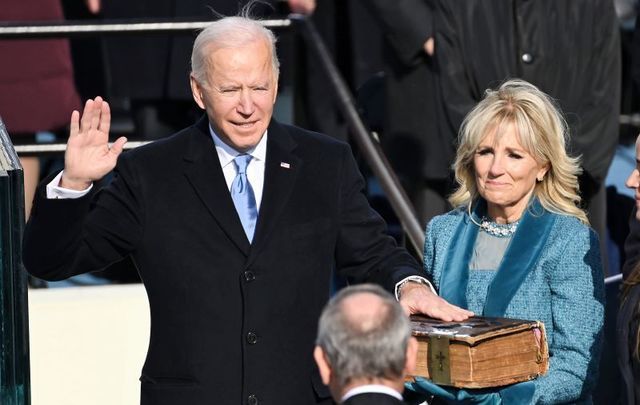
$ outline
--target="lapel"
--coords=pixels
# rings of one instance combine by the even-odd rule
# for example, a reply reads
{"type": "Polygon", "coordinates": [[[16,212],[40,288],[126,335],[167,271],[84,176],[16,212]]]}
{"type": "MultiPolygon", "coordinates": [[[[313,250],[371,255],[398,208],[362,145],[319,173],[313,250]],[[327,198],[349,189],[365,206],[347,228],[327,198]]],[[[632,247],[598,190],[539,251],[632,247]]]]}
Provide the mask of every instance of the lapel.
{"type": "Polygon", "coordinates": [[[199,197],[225,233],[246,257],[250,250],[250,245],[244,231],[227,187],[216,150],[208,128],[208,121],[206,114],[192,129],[186,153],[184,155],[184,173],[199,197]]]}
{"type": "MultiPolygon", "coordinates": [[[[452,237],[447,253],[440,279],[440,294],[444,299],[453,304],[463,308],[467,308],[466,292],[466,288],[468,281],[469,264],[478,232],[478,228],[471,219],[469,215],[463,214],[461,220],[452,237]]],[[[478,223],[478,219],[477,211],[482,210],[483,200],[476,207],[472,215],[478,223]]]]}
{"type": "Polygon", "coordinates": [[[281,125],[272,119],[268,129],[267,151],[265,166],[263,195],[255,233],[249,257],[245,265],[247,267],[251,265],[261,250],[267,243],[289,198],[302,164],[300,158],[293,153],[297,145],[287,130],[281,125]]]}
{"type": "MultiPolygon", "coordinates": [[[[535,266],[541,254],[556,217],[542,207],[538,200],[534,198],[526,209],[501,262],[495,276],[489,286],[483,312],[483,316],[503,317],[510,302],[528,274],[535,266]]],[[[448,250],[440,281],[440,293],[443,298],[458,306],[467,307],[466,294],[468,282],[469,265],[479,228],[471,219],[470,215],[464,215],[454,234],[448,250]]],[[[474,220],[479,223],[486,212],[486,203],[481,199],[476,206],[472,214],[474,220]]]]}
{"type": "Polygon", "coordinates": [[[527,208],[503,258],[496,274],[487,291],[487,297],[483,311],[483,316],[503,317],[511,300],[530,272],[536,265],[543,252],[546,241],[555,222],[556,216],[544,209],[535,197],[527,208]]]}

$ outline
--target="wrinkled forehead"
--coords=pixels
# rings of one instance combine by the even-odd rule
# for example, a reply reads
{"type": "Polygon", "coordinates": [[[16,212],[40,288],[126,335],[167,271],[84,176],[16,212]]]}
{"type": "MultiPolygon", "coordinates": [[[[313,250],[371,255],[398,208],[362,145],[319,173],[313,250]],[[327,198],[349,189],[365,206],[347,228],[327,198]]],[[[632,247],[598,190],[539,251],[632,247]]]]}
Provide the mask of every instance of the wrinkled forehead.
{"type": "Polygon", "coordinates": [[[248,65],[256,69],[265,70],[271,74],[277,74],[274,71],[272,50],[269,44],[263,40],[254,40],[256,41],[247,42],[240,45],[228,46],[212,43],[203,50],[208,70],[215,68],[229,70],[233,70],[241,66],[245,67],[248,65]]]}

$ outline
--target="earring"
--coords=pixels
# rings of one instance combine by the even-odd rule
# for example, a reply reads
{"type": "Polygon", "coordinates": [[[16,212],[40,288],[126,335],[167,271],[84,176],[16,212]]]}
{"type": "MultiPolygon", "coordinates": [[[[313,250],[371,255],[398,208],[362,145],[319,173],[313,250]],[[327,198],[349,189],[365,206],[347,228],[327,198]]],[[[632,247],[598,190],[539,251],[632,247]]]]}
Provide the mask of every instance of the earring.
{"type": "Polygon", "coordinates": [[[538,183],[542,182],[544,178],[544,176],[540,176],[542,177],[538,177],[537,180],[538,183]]]}

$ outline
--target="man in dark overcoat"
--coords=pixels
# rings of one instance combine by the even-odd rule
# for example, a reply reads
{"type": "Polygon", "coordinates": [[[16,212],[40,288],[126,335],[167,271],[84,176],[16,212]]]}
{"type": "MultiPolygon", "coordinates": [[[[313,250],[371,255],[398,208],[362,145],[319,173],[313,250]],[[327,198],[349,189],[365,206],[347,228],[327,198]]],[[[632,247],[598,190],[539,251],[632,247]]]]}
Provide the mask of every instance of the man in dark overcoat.
{"type": "Polygon", "coordinates": [[[73,112],[64,171],[40,187],[24,241],[24,265],[33,274],[51,281],[102,268],[129,254],[143,281],[150,301],[151,327],[149,350],[140,378],[142,405],[213,404],[313,404],[330,402],[329,392],[322,383],[312,359],[317,318],[329,296],[331,276],[334,270],[353,283],[372,281],[395,293],[407,312],[420,312],[443,319],[465,319],[470,313],[446,303],[431,291],[418,263],[384,234],[385,224],[369,206],[362,190],[364,185],[348,145],[328,137],[276,122],[271,116],[277,93],[278,64],[273,34],[256,21],[241,16],[217,20],[199,34],[193,47],[191,85],[194,100],[207,114],[197,124],[169,137],[119,157],[126,139],[120,138],[108,145],[110,106],[99,97],[86,103],[83,113],[73,112]],[[91,184],[116,167],[116,176],[108,187],[96,193],[91,184]]]}

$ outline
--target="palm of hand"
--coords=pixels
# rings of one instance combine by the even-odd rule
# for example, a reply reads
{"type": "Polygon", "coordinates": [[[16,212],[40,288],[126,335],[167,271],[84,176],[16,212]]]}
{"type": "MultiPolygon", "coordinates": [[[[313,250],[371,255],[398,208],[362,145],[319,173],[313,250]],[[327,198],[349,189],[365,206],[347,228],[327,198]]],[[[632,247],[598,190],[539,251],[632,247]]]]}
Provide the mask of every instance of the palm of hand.
{"type": "Polygon", "coordinates": [[[108,139],[111,115],[108,103],[98,97],[94,100],[88,100],[84,108],[82,116],[75,110],[71,116],[70,134],[65,155],[65,167],[61,186],[76,189],[86,189],[92,181],[97,180],[103,177],[114,168],[126,140],[124,137],[119,138],[113,145],[109,146],[108,139]]]}

